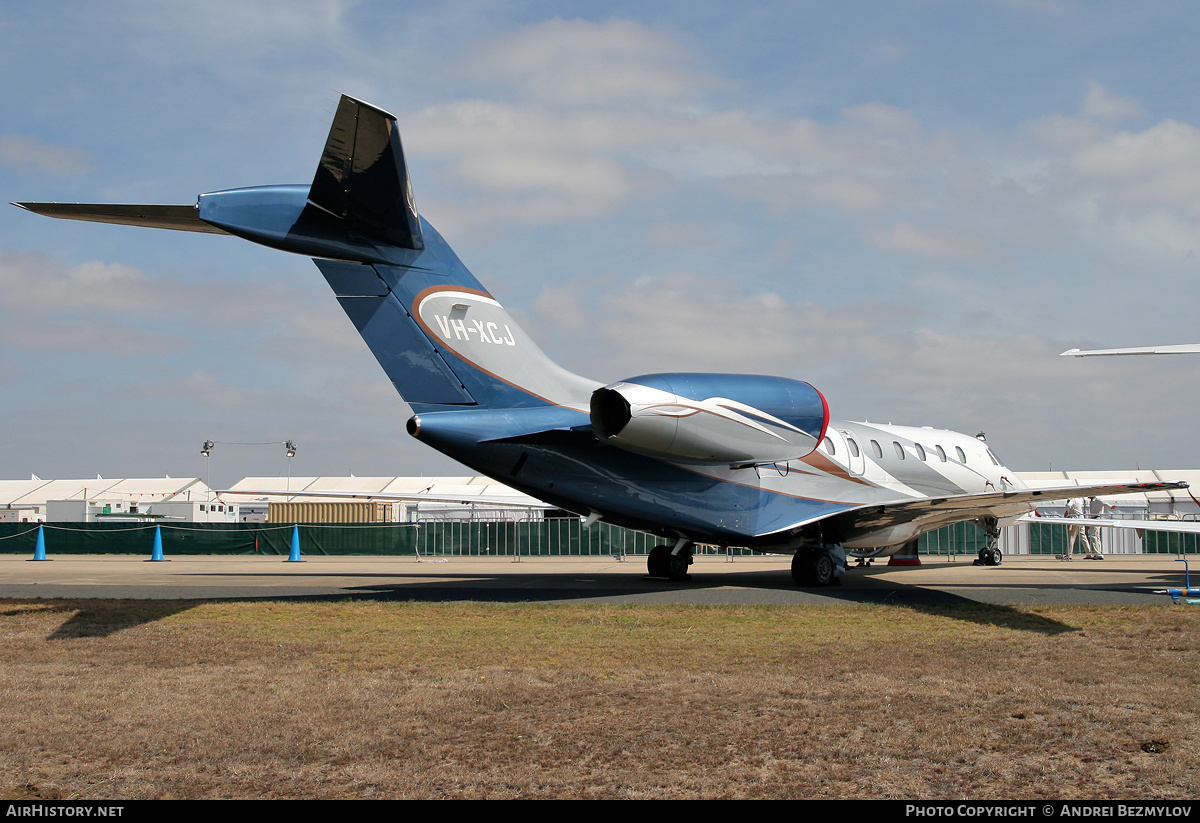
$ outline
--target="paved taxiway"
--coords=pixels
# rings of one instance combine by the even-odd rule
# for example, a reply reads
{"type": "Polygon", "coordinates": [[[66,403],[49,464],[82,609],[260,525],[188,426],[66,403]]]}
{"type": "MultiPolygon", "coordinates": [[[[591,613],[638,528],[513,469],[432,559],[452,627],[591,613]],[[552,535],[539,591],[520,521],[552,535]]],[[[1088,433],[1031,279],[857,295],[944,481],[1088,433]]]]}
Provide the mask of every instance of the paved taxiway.
{"type": "Polygon", "coordinates": [[[289,563],[279,556],[183,556],[155,563],[136,556],[58,556],[47,562],[32,562],[26,556],[0,555],[0,598],[132,598],[165,599],[347,597],[433,601],[500,601],[734,604],[802,604],[848,602],[912,604],[950,603],[1023,604],[1170,604],[1169,598],[1153,591],[1182,585],[1184,566],[1169,555],[1124,555],[1095,561],[1008,557],[1000,567],[976,567],[967,559],[926,558],[920,567],[889,567],[882,562],[867,569],[852,569],[841,585],[822,589],[797,589],[792,585],[786,557],[697,557],[688,582],[646,580],[643,557],[620,562],[610,558],[456,558],[419,560],[413,557],[307,557],[305,563],[289,563]]]}

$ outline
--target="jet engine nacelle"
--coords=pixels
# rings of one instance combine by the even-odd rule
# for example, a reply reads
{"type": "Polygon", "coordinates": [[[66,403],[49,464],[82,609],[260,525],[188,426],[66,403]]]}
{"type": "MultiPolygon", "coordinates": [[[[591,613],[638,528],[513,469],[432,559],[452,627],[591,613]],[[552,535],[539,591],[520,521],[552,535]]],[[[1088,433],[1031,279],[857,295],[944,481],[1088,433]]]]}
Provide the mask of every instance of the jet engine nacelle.
{"type": "Polygon", "coordinates": [[[785,378],[753,375],[676,373],[645,375],[614,383],[597,390],[591,396],[590,413],[593,432],[600,441],[632,452],[687,463],[765,464],[797,459],[811,453],[823,438],[830,415],[823,395],[810,384],[785,378]]]}

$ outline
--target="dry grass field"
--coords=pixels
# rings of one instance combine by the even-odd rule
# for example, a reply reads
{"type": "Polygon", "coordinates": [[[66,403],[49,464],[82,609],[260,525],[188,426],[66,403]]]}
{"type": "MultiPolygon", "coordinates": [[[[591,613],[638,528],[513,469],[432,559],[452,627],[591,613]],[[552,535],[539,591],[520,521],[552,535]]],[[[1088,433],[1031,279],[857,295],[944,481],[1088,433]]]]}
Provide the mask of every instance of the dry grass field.
{"type": "Polygon", "coordinates": [[[1200,609],[1181,607],[984,607],[926,610],[857,605],[822,607],[633,607],[335,602],[213,602],[0,600],[0,699],[10,720],[0,727],[0,796],[7,798],[485,798],[546,797],[705,798],[1195,798],[1200,792],[1200,609]]]}

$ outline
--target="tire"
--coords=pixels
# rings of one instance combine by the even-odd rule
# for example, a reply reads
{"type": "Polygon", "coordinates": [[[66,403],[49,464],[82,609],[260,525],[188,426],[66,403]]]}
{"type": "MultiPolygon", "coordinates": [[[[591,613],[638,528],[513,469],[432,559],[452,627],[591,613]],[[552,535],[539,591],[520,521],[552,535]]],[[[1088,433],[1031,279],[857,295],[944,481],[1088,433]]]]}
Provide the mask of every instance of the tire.
{"type": "Polygon", "coordinates": [[[794,584],[798,587],[808,587],[814,585],[812,578],[812,569],[809,560],[811,556],[804,552],[797,551],[792,557],[791,566],[791,572],[794,584]]]}
{"type": "Polygon", "coordinates": [[[816,586],[826,586],[831,585],[836,578],[836,574],[835,563],[832,556],[827,552],[821,551],[812,561],[812,578],[816,586]]]}
{"type": "Polygon", "coordinates": [[[651,550],[647,558],[647,570],[650,577],[671,578],[671,545],[658,545],[651,550]]]}
{"type": "Polygon", "coordinates": [[[791,570],[794,584],[799,587],[820,587],[832,585],[837,582],[835,563],[833,558],[826,550],[817,552],[798,552],[792,557],[791,570]]]}
{"type": "Polygon", "coordinates": [[[681,552],[677,554],[668,554],[668,575],[671,579],[676,580],[686,579],[688,575],[688,570],[693,561],[692,553],[690,550],[681,552]]]}

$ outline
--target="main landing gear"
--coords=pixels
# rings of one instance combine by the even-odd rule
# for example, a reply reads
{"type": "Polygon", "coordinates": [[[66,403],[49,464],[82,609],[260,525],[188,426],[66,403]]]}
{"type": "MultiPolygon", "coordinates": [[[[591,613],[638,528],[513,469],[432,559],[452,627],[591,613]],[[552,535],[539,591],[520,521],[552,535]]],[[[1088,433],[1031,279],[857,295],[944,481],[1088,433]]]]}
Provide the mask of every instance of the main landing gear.
{"type": "Polygon", "coordinates": [[[800,549],[792,557],[791,570],[794,583],[801,587],[816,587],[840,584],[840,575],[846,572],[846,555],[841,543],[837,543],[825,544],[817,549],[800,549]]]}
{"type": "Polygon", "coordinates": [[[684,580],[688,578],[688,568],[693,562],[693,553],[691,541],[681,539],[675,545],[661,544],[654,547],[650,552],[647,559],[648,576],[658,578],[665,578],[673,580],[684,580]]]}
{"type": "Polygon", "coordinates": [[[985,547],[980,550],[973,565],[998,566],[1002,563],[1002,553],[998,545],[1000,533],[997,519],[993,517],[987,517],[982,519],[981,525],[986,535],[985,547]]]}
{"type": "MultiPolygon", "coordinates": [[[[793,580],[797,586],[812,587],[838,585],[840,576],[846,572],[846,554],[841,543],[828,543],[812,548],[802,548],[793,555],[791,566],[793,580]]],[[[650,550],[647,560],[647,575],[652,578],[675,580],[689,580],[689,568],[693,562],[693,545],[690,540],[681,539],[674,544],[660,544],[650,550]]]]}

